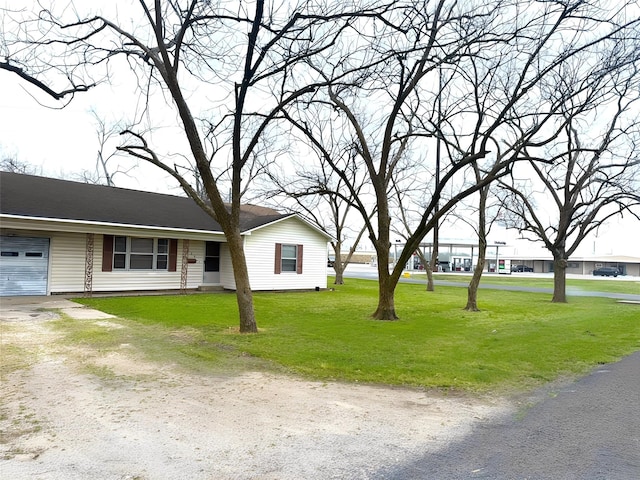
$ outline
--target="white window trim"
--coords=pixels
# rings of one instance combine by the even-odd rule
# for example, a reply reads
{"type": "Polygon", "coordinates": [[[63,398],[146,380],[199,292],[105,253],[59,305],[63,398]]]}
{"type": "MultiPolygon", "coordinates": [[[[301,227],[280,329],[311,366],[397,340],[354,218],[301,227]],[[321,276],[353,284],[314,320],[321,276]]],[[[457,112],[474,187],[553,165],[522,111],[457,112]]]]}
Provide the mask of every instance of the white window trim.
{"type": "Polygon", "coordinates": [[[114,244],[113,249],[112,266],[112,270],[117,271],[168,271],[169,265],[169,255],[170,243],[169,239],[161,238],[163,239],[153,238],[153,252],[133,252],[131,249],[131,244],[132,238],[139,238],[147,240],[149,237],[134,237],[121,235],[117,235],[113,237],[114,244]],[[134,268],[135,269],[130,268],[131,255],[145,255],[152,256],[152,268],[148,269],[134,268]],[[126,251],[116,251],[116,240],[123,237],[126,239],[126,251]],[[116,266],[116,255],[125,255],[125,264],[124,268],[116,266]],[[158,245],[160,239],[166,241],[166,253],[158,253],[158,245]],[[159,258],[164,256],[166,259],[165,264],[166,264],[165,268],[157,268],[159,258]]]}
{"type": "Polygon", "coordinates": [[[298,244],[284,244],[283,242],[281,249],[281,256],[280,260],[281,266],[280,265],[281,274],[297,274],[298,268],[298,244]],[[294,260],[294,266],[293,270],[284,270],[284,260],[294,260]],[[284,254],[285,247],[292,247],[295,249],[293,257],[285,257],[284,254]]]}

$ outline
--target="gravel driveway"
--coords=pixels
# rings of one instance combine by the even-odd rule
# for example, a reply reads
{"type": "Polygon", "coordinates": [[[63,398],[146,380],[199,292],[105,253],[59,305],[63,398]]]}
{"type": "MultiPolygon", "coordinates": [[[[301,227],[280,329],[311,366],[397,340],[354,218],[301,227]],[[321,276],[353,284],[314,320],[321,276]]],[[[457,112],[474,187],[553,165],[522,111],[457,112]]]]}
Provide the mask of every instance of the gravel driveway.
{"type": "Polygon", "coordinates": [[[255,371],[225,377],[184,372],[174,366],[145,361],[132,345],[124,344],[115,352],[86,351],[87,347],[62,345],[51,324],[59,312],[94,323],[101,328],[123,328],[118,319],[67,301],[49,297],[28,303],[2,298],[0,325],[3,359],[3,375],[0,387],[0,476],[4,479],[150,479],[274,479],[376,479],[379,472],[441,450],[470,434],[479,426],[514,412],[514,406],[505,400],[447,396],[438,393],[408,389],[307,381],[292,377],[255,371]],[[6,365],[4,359],[19,351],[20,365],[6,365]],[[109,370],[113,375],[93,375],[85,367],[109,370]]]}

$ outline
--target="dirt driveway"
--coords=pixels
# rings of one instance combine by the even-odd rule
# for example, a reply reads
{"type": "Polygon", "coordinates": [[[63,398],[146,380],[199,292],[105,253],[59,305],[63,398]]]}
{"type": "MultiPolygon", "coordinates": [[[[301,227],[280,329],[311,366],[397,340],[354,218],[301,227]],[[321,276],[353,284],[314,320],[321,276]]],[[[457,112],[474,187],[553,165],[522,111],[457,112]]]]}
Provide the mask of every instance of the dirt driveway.
{"type": "Polygon", "coordinates": [[[123,344],[117,352],[86,351],[86,346],[63,346],[51,324],[61,314],[91,322],[103,329],[123,328],[118,319],[64,300],[46,298],[33,304],[0,299],[0,328],[2,356],[2,382],[0,386],[0,475],[1,479],[191,479],[374,479],[380,470],[439,449],[469,433],[475,425],[512,411],[508,401],[450,397],[416,390],[308,381],[276,374],[254,371],[225,376],[190,373],[168,365],[142,360],[134,345],[123,344]],[[107,370],[115,375],[92,375],[88,366],[97,371],[107,370]]]}

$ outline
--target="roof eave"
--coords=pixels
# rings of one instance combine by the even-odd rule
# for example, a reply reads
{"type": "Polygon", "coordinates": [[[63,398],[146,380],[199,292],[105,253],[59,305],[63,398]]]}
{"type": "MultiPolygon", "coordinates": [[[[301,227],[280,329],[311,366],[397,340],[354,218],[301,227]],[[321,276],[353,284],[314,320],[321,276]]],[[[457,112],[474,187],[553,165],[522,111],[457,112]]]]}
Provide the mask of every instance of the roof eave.
{"type": "Polygon", "coordinates": [[[285,220],[292,218],[296,218],[323,236],[327,238],[327,241],[336,241],[335,238],[330,235],[319,227],[308,221],[301,216],[295,213],[287,214],[280,218],[246,230],[241,233],[244,235],[250,235],[254,232],[265,227],[273,225],[285,220]]]}
{"type": "Polygon", "coordinates": [[[0,219],[10,219],[31,221],[38,222],[49,222],[61,224],[106,227],[114,228],[137,229],[153,231],[200,234],[211,234],[224,235],[223,232],[216,230],[204,230],[183,228],[163,226],[158,226],[131,224],[108,222],[70,219],[43,217],[20,215],[1,213],[0,219]]]}

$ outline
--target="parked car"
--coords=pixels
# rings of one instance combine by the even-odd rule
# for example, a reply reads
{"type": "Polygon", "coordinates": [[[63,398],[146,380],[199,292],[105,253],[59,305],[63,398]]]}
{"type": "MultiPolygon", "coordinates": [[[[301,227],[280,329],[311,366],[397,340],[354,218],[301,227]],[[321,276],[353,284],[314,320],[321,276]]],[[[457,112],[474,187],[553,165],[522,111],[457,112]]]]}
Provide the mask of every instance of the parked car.
{"type": "Polygon", "coordinates": [[[620,274],[619,270],[615,267],[601,267],[593,270],[593,275],[596,276],[611,276],[616,277],[620,274]]]}
{"type": "Polygon", "coordinates": [[[511,271],[514,272],[533,272],[533,268],[528,266],[519,264],[520,265],[515,265],[511,267],[511,271]]]}
{"type": "Polygon", "coordinates": [[[333,255],[329,255],[328,257],[327,266],[329,267],[333,267],[335,262],[335,256],[333,255]]]}

